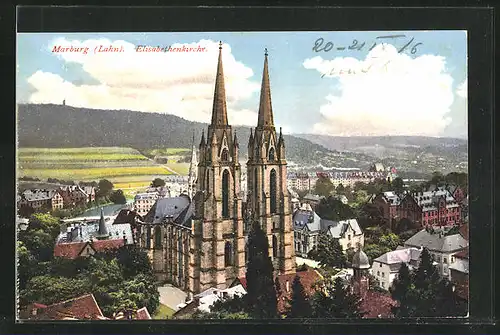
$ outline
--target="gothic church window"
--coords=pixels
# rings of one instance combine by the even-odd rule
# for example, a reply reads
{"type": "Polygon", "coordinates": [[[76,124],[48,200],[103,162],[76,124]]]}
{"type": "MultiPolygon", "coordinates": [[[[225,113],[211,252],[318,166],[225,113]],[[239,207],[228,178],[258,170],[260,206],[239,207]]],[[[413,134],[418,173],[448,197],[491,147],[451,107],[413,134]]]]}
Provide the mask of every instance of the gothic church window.
{"type": "Polygon", "coordinates": [[[225,162],[227,162],[229,160],[228,157],[228,151],[227,149],[223,149],[221,156],[221,160],[225,162]]]}
{"type": "Polygon", "coordinates": [[[271,148],[269,152],[269,161],[274,161],[275,159],[275,152],[274,148],[271,148]]]}
{"type": "Polygon", "coordinates": [[[232,246],[230,242],[226,242],[225,245],[225,266],[231,266],[233,262],[232,261],[232,246]]]}
{"type": "Polygon", "coordinates": [[[225,218],[229,218],[229,173],[226,169],[223,173],[222,182],[222,217],[225,218]]]}
{"type": "Polygon", "coordinates": [[[209,171],[207,171],[206,176],[206,188],[208,191],[210,183],[209,182],[209,171]]]}
{"type": "Polygon", "coordinates": [[[270,175],[270,210],[271,214],[275,214],[277,210],[277,203],[276,194],[277,188],[276,171],[272,168],[270,175]]]}
{"type": "Polygon", "coordinates": [[[161,233],[161,229],[158,225],[156,228],[155,226],[154,234],[155,242],[154,247],[157,249],[161,249],[162,245],[161,233]]]}
{"type": "Polygon", "coordinates": [[[254,187],[254,195],[257,196],[258,192],[258,173],[257,168],[255,168],[254,173],[254,181],[253,179],[254,187]]]}
{"type": "Polygon", "coordinates": [[[278,245],[276,236],[273,235],[272,240],[273,258],[277,257],[278,253],[278,245]]]}

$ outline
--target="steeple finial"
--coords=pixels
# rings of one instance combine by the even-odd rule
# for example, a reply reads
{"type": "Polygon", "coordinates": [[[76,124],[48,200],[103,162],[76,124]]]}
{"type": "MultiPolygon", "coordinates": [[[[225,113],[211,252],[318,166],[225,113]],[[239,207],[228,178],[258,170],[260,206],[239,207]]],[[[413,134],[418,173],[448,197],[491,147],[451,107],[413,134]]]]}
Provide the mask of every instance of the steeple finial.
{"type": "Polygon", "coordinates": [[[104,216],[103,209],[101,206],[101,213],[99,223],[99,227],[98,234],[102,236],[107,235],[108,235],[107,227],[106,226],[104,216]]]}
{"type": "Polygon", "coordinates": [[[202,133],[201,140],[199,146],[201,147],[205,145],[204,129],[202,129],[202,133]]]}
{"type": "Polygon", "coordinates": [[[222,61],[222,43],[220,40],[219,45],[219,51],[217,71],[216,76],[213,105],[211,125],[216,127],[219,126],[224,126],[228,125],[226,101],[225,89],[223,68],[222,61]]]}
{"type": "Polygon", "coordinates": [[[258,117],[258,127],[273,127],[274,125],[272,109],[271,98],[270,85],[268,65],[268,53],[266,47],[265,52],[265,56],[263,73],[261,89],[260,101],[258,117]]]}
{"type": "Polygon", "coordinates": [[[268,50],[269,49],[265,48],[265,56],[268,56],[268,50]]]}
{"type": "Polygon", "coordinates": [[[234,147],[239,147],[239,145],[237,137],[236,130],[235,130],[234,134],[234,138],[233,143],[234,147]]]}

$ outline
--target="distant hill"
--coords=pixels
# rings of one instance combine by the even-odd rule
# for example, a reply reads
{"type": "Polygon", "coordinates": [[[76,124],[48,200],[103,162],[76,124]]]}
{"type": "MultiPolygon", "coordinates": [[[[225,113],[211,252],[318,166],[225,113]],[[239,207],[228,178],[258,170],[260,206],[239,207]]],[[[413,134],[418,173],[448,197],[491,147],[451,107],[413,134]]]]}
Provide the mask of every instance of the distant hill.
{"type": "Polygon", "coordinates": [[[446,138],[411,136],[369,136],[363,137],[359,136],[347,137],[334,136],[310,134],[294,134],[294,136],[302,138],[321,145],[333,151],[339,151],[345,153],[369,154],[386,165],[392,165],[406,171],[414,171],[427,172],[440,171],[444,172],[457,171],[466,172],[468,167],[467,163],[468,159],[468,147],[467,140],[455,138],[446,138]]]}
{"type": "MultiPolygon", "coordinates": [[[[18,138],[20,147],[87,147],[91,146],[106,147],[110,146],[132,147],[140,150],[156,148],[190,148],[192,144],[192,136],[195,132],[195,143],[197,147],[201,136],[202,129],[206,130],[207,124],[189,121],[173,115],[122,110],[104,110],[81,108],[50,104],[37,105],[33,104],[20,104],[18,111],[18,138]]],[[[320,162],[321,157],[329,156],[330,151],[324,147],[305,139],[285,135],[285,143],[289,160],[299,163],[304,162],[320,162]]],[[[238,137],[241,154],[246,156],[250,127],[234,127],[238,137]]]]}

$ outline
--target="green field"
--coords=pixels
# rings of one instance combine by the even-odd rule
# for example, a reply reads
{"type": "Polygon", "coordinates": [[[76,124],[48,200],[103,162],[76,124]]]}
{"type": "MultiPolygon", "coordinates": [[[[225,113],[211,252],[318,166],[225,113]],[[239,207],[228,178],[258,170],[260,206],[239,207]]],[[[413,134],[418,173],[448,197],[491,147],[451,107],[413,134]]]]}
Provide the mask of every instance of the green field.
{"type": "Polygon", "coordinates": [[[183,175],[188,173],[189,163],[176,163],[177,155],[182,158],[180,154],[188,149],[159,149],[174,155],[171,163],[163,165],[156,163],[133,148],[109,147],[88,147],[86,148],[18,148],[18,177],[27,176],[45,180],[52,178],[77,181],[97,181],[101,179],[107,179],[114,183],[116,188],[126,189],[130,191],[147,187],[152,179],[175,173],[183,175]]]}

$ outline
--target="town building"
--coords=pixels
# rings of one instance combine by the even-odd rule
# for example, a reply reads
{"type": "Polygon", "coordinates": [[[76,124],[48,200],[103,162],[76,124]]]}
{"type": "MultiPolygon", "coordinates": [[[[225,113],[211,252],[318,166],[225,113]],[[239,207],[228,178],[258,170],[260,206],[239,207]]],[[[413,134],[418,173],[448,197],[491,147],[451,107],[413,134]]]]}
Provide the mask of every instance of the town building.
{"type": "Polygon", "coordinates": [[[196,192],[192,198],[186,195],[158,200],[145,217],[141,230],[141,246],[148,250],[158,277],[163,278],[194,295],[211,288],[225,289],[236,279],[244,275],[246,267],[246,238],[251,222],[258,221],[267,235],[274,267],[277,273],[295,273],[295,260],[290,197],[286,187],[287,172],[283,134],[276,135],[272,112],[267,51],[265,57],[257,127],[251,133],[248,145],[247,178],[247,202],[243,203],[244,197],[241,186],[241,166],[239,162],[239,145],[237,137],[228,123],[222,57],[222,46],[220,46],[215,87],[212,117],[207,133],[203,132],[199,147],[196,192]]]}
{"type": "Polygon", "coordinates": [[[412,247],[408,248],[400,248],[394,251],[390,251],[374,259],[371,270],[372,275],[379,281],[380,285],[383,289],[387,290],[391,287],[393,282],[397,278],[401,264],[406,264],[411,269],[417,268],[420,260],[421,249],[412,247]]]}
{"type": "Polygon", "coordinates": [[[435,229],[423,229],[404,242],[404,247],[427,248],[431,255],[433,260],[437,263],[437,267],[440,275],[449,279],[451,278],[450,265],[454,264],[456,260],[454,255],[468,248],[468,241],[461,236],[461,234],[457,233],[448,234],[447,230],[443,228],[439,228],[435,229]]]}
{"type": "Polygon", "coordinates": [[[377,194],[372,200],[372,202],[375,206],[379,208],[381,214],[387,221],[391,227],[394,222],[398,220],[399,216],[400,207],[401,201],[401,196],[394,192],[390,191],[389,192],[385,192],[377,194]]]}
{"type": "Polygon", "coordinates": [[[317,245],[319,234],[321,230],[321,218],[312,210],[311,206],[307,204],[303,204],[301,208],[295,211],[292,219],[293,225],[296,255],[300,255],[302,257],[307,258],[308,253],[317,245]]]}
{"type": "Polygon", "coordinates": [[[101,208],[101,218],[97,221],[71,223],[66,228],[58,237],[54,249],[54,256],[74,259],[81,256],[83,257],[90,256],[96,253],[110,249],[116,249],[126,245],[130,245],[134,244],[134,240],[130,224],[114,224],[108,219],[107,223],[101,208]]]}
{"type": "MultiPolygon", "coordinates": [[[[172,196],[171,192],[170,187],[165,186],[157,187],[153,187],[151,186],[147,188],[144,193],[150,194],[152,193],[156,193],[158,198],[161,198],[168,197],[172,196]]],[[[181,179],[180,179],[181,181],[183,180],[181,179]]]]}
{"type": "Polygon", "coordinates": [[[372,288],[368,276],[371,270],[370,263],[367,255],[363,251],[361,247],[354,253],[352,262],[353,276],[347,279],[347,284],[350,285],[352,292],[358,296],[361,300],[360,306],[360,310],[364,313],[363,318],[392,318],[392,308],[396,305],[396,301],[394,301],[388,293],[383,293],[370,289],[372,288]]]}
{"type": "Polygon", "coordinates": [[[134,200],[134,209],[137,213],[138,215],[143,216],[147,214],[150,210],[156,201],[159,197],[159,193],[157,192],[153,192],[149,193],[139,193],[135,195],[134,200]]]}
{"type": "Polygon", "coordinates": [[[46,210],[54,210],[63,208],[63,198],[59,190],[35,189],[29,189],[22,192],[17,198],[17,206],[20,208],[25,207],[29,207],[35,211],[46,210]]]}
{"type": "Polygon", "coordinates": [[[306,204],[309,204],[314,210],[320,202],[322,200],[326,198],[323,196],[316,195],[311,193],[308,193],[302,198],[302,202],[306,204]]]}
{"type": "Polygon", "coordinates": [[[31,304],[21,311],[20,316],[21,319],[30,320],[40,320],[38,321],[47,320],[106,320],[93,294],[87,294],[82,296],[53,304],[47,305],[36,303],[31,304]]]}
{"type": "Polygon", "coordinates": [[[82,206],[92,201],[95,201],[95,188],[91,186],[83,186],[87,189],[87,193],[81,186],[77,185],[67,185],[59,188],[59,191],[63,199],[64,208],[69,208],[77,206],[82,206]]]}
{"type": "Polygon", "coordinates": [[[326,229],[326,234],[337,240],[342,247],[345,253],[349,249],[358,247],[359,246],[364,247],[364,234],[356,219],[347,219],[349,220],[334,221],[326,220],[322,220],[321,226],[326,229]]]}
{"type": "Polygon", "coordinates": [[[438,189],[433,191],[420,192],[416,193],[409,193],[404,196],[400,203],[399,214],[399,218],[406,218],[419,225],[422,227],[433,226],[449,226],[461,224],[461,207],[447,189],[438,189]]]}
{"type": "Polygon", "coordinates": [[[469,249],[467,248],[453,255],[452,256],[452,261],[449,267],[450,271],[450,281],[455,285],[455,290],[459,296],[464,300],[468,301],[469,289],[469,249]]]}

